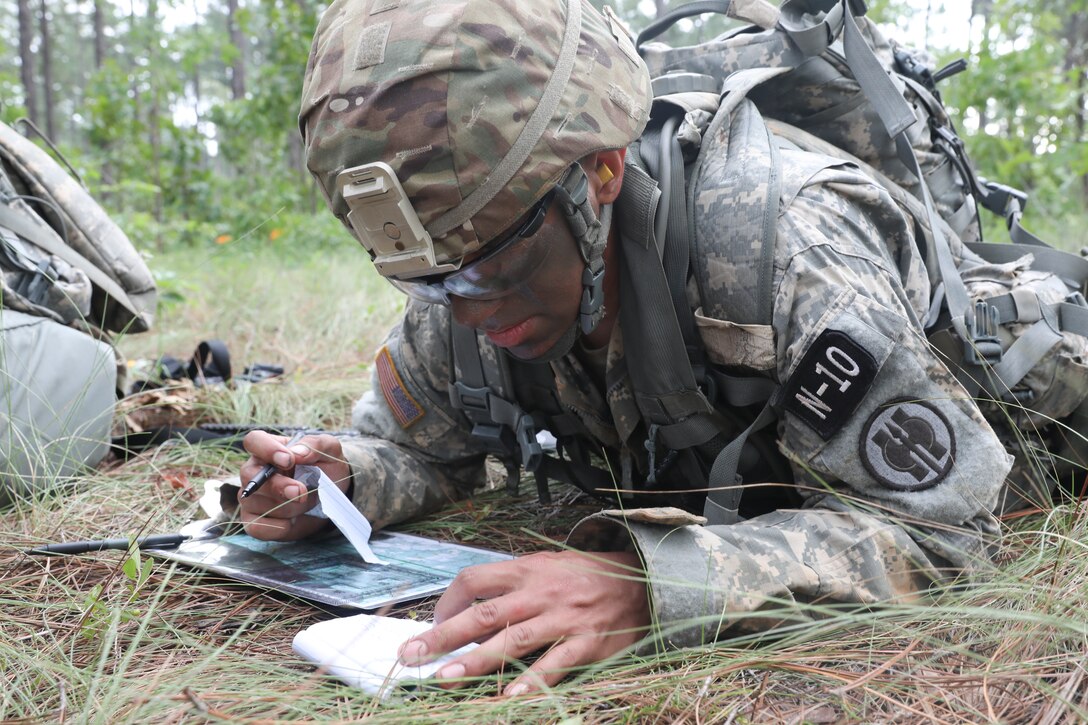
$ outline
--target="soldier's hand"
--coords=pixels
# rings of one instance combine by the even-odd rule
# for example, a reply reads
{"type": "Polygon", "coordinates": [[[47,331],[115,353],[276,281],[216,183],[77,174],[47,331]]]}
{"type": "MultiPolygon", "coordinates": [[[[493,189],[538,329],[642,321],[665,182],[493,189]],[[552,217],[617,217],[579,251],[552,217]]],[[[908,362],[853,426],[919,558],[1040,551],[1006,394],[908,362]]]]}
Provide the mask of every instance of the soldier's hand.
{"type": "MultiPolygon", "coordinates": [[[[436,674],[440,681],[479,676],[501,669],[516,672],[510,662],[547,647],[538,660],[505,688],[506,695],[515,695],[557,684],[572,668],[607,658],[641,639],[650,625],[647,586],[638,556],[633,553],[587,553],[569,552],[533,554],[510,561],[469,567],[461,572],[435,606],[436,627],[402,645],[401,661],[408,665],[427,662],[474,641],[482,645],[445,666],[436,674]]],[[[458,687],[461,682],[439,682],[445,687],[458,687]]]]}
{"type": "Polygon", "coordinates": [[[287,439],[261,431],[252,431],[244,438],[243,445],[250,454],[249,460],[241,467],[240,476],[243,485],[254,477],[266,463],[273,463],[278,470],[261,487],[245,498],[239,498],[240,519],[247,533],[257,539],[283,541],[301,539],[326,529],[331,523],[326,519],[304,515],[318,502],[317,491],[307,491],[305,485],[291,477],[296,465],[314,465],[322,470],[346,493],[350,480],[350,468],[344,460],[339,438],[326,434],[307,436],[289,448],[285,446],[287,439]]]}

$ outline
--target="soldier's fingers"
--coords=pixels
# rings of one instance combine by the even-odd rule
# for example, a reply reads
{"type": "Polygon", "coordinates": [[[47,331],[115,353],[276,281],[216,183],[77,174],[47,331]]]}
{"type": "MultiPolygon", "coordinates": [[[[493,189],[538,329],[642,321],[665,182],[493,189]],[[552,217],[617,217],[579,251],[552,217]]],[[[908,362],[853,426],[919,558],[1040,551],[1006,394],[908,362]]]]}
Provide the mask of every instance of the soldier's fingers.
{"type": "Polygon", "coordinates": [[[282,436],[275,436],[259,429],[247,433],[243,440],[243,447],[252,456],[246,465],[259,467],[268,463],[273,463],[282,469],[289,468],[293,463],[285,445],[288,439],[282,436]]]}
{"type": "Polygon", "coordinates": [[[293,527],[295,519],[291,518],[277,518],[273,516],[247,511],[241,511],[239,517],[247,534],[257,539],[274,541],[283,540],[293,527]]]}
{"type": "Polygon", "coordinates": [[[340,440],[334,436],[327,434],[305,436],[297,443],[291,446],[289,450],[294,454],[296,464],[303,464],[310,465],[323,462],[342,462],[344,458],[340,440]]]}
{"type": "MultiPolygon", "coordinates": [[[[505,668],[525,656],[551,643],[556,643],[549,652],[558,652],[551,658],[549,666],[569,668],[587,661],[589,649],[581,638],[571,641],[583,642],[572,647],[561,639],[563,629],[570,629],[553,617],[538,616],[512,621],[478,647],[442,667],[436,674],[442,687],[453,688],[461,686],[464,678],[479,677],[505,668]]],[[[555,682],[562,678],[562,673],[552,675],[555,682]]]]}
{"type": "Polygon", "coordinates": [[[492,600],[518,588],[521,580],[521,571],[520,560],[516,560],[471,566],[461,571],[436,603],[433,620],[438,624],[457,615],[478,600],[492,600]]]}
{"type": "Polygon", "coordinates": [[[278,518],[291,518],[301,515],[316,505],[316,494],[308,491],[304,485],[292,478],[281,474],[274,474],[265,485],[246,498],[239,498],[241,511],[278,518]]]}
{"type": "Polygon", "coordinates": [[[262,486],[254,490],[246,497],[241,497],[241,489],[238,494],[238,500],[241,507],[246,508],[251,499],[270,499],[278,504],[291,503],[307,504],[302,510],[307,510],[316,504],[316,495],[310,496],[304,484],[283,473],[273,473],[262,486]]]}
{"type": "Polygon", "coordinates": [[[240,517],[246,533],[257,539],[275,541],[290,541],[309,537],[325,528],[327,521],[316,517],[302,515],[294,518],[275,518],[271,516],[265,516],[242,511],[240,517]]]}
{"type": "Polygon", "coordinates": [[[533,635],[533,629],[522,625],[540,614],[544,606],[539,599],[519,592],[506,596],[480,601],[434,627],[425,633],[406,642],[401,649],[401,661],[408,665],[421,664],[458,649],[472,642],[492,641],[491,649],[476,648],[473,654],[471,674],[482,674],[488,671],[484,663],[494,660],[493,671],[503,662],[504,652],[496,652],[491,636],[516,628],[510,654],[517,657],[541,646],[547,641],[538,641],[533,635]]]}
{"type": "Polygon", "coordinates": [[[570,673],[575,668],[595,661],[594,647],[589,639],[584,637],[576,637],[557,642],[537,659],[535,663],[511,683],[504,688],[503,695],[516,696],[554,686],[570,673]]]}

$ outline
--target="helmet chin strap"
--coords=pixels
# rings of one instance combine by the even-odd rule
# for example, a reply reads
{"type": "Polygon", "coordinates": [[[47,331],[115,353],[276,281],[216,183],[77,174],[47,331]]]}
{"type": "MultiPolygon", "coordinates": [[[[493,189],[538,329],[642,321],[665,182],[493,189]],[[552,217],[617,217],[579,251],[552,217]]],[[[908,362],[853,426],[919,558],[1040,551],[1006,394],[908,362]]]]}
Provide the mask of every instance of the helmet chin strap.
{"type": "Polygon", "coordinates": [[[586,335],[590,334],[604,317],[603,286],[605,269],[604,256],[612,214],[612,204],[602,205],[599,219],[592,207],[588,193],[588,179],[582,166],[576,163],[571,166],[567,173],[555,189],[560,211],[566,220],[585,264],[582,274],[582,293],[578,317],[560,339],[544,353],[527,362],[548,363],[561,358],[570,352],[580,333],[586,335]]]}

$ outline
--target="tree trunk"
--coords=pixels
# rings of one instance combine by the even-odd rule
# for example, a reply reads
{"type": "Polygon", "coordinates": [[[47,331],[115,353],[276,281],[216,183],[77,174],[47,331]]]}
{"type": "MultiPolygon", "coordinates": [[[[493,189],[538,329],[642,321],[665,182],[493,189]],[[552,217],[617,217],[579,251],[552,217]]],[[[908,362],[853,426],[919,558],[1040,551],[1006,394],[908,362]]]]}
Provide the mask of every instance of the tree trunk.
{"type": "Polygon", "coordinates": [[[104,30],[104,13],[103,4],[104,0],[94,0],[93,17],[94,55],[95,70],[100,69],[105,60],[106,48],[106,44],[104,30]]]}
{"type": "MultiPolygon", "coordinates": [[[[1065,19],[1066,37],[1066,50],[1063,69],[1070,74],[1075,74],[1075,78],[1072,82],[1075,89],[1076,101],[1074,112],[1075,141],[1080,144],[1088,143],[1088,68],[1088,11],[1078,10],[1065,19]]],[[[1080,180],[1082,206],[1088,210],[1088,175],[1082,175],[1080,180]]]]}
{"type": "Polygon", "coordinates": [[[237,51],[231,66],[231,91],[233,100],[240,100],[245,98],[245,41],[237,20],[238,0],[227,0],[227,22],[230,41],[237,51]]]}
{"type": "Polygon", "coordinates": [[[46,0],[41,0],[41,12],[39,20],[40,24],[42,64],[42,84],[44,91],[44,106],[43,111],[46,124],[46,134],[52,142],[58,142],[55,123],[55,107],[54,98],[51,38],[48,15],[48,8],[46,0]]]}
{"type": "MultiPolygon", "coordinates": [[[[160,88],[154,73],[148,73],[148,93],[149,97],[148,114],[148,137],[151,164],[150,173],[152,182],[156,188],[154,199],[153,216],[160,224],[164,219],[162,162],[161,153],[161,107],[160,88]]],[[[151,68],[157,68],[160,60],[158,16],[157,18],[158,0],[149,0],[147,8],[146,22],[147,34],[147,43],[146,50],[148,62],[151,68]]],[[[160,237],[157,241],[160,249],[163,241],[160,237]]]]}
{"type": "Polygon", "coordinates": [[[21,66],[20,72],[24,93],[27,116],[33,123],[37,124],[39,120],[38,112],[37,89],[35,81],[35,57],[32,50],[33,30],[31,11],[29,5],[29,0],[18,0],[19,51],[21,66]]]}

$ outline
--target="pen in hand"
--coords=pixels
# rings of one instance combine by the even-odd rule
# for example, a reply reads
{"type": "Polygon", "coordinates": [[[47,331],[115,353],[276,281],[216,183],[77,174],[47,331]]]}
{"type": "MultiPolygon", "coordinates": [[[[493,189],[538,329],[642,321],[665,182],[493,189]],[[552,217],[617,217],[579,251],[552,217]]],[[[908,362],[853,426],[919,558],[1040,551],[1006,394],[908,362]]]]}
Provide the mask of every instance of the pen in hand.
{"type": "MultiPolygon", "coordinates": [[[[259,489],[275,473],[277,469],[274,464],[270,463],[264,466],[246,485],[239,496],[242,498],[247,498],[259,489]]],[[[289,448],[300,441],[305,435],[305,431],[297,431],[285,445],[289,448]]]]}

